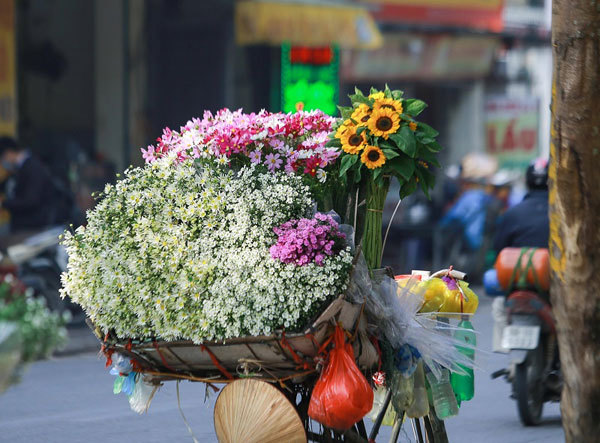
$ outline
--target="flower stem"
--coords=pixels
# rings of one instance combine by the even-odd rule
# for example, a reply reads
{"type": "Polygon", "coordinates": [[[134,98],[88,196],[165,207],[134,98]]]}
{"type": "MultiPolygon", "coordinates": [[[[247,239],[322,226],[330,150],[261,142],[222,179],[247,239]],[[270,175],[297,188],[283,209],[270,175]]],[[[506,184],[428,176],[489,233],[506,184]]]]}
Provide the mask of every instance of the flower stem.
{"type": "Polygon", "coordinates": [[[389,178],[384,178],[383,185],[377,185],[374,181],[371,176],[367,183],[367,207],[364,230],[362,240],[362,247],[369,269],[381,268],[382,238],[382,216],[385,201],[389,187],[389,178]]]}

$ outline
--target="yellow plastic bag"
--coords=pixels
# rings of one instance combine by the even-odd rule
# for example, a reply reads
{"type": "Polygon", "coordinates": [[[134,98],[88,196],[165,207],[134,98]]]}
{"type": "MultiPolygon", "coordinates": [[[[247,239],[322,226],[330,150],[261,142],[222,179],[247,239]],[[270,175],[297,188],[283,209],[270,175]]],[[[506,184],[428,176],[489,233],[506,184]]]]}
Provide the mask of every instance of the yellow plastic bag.
{"type": "Polygon", "coordinates": [[[425,313],[432,312],[439,312],[446,300],[447,287],[444,281],[439,278],[433,278],[421,283],[425,289],[423,296],[424,298],[424,303],[419,312],[425,313]]]}
{"type": "MultiPolygon", "coordinates": [[[[477,295],[469,288],[468,283],[462,281],[458,281],[458,284],[462,290],[465,297],[463,297],[459,289],[446,289],[445,300],[442,306],[440,307],[439,312],[454,313],[461,313],[474,314],[477,310],[479,301],[477,295]],[[461,306],[461,298],[462,300],[462,309],[461,306]]],[[[442,283],[446,284],[442,280],[442,283]]]]}

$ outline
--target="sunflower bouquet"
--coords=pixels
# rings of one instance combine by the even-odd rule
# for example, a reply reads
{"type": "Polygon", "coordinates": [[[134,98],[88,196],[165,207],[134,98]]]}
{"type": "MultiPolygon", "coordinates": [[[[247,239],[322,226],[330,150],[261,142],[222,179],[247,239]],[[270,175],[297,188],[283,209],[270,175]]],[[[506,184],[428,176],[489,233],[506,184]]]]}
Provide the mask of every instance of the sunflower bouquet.
{"type": "Polygon", "coordinates": [[[359,89],[355,88],[355,94],[350,95],[352,106],[340,108],[342,118],[331,138],[329,145],[341,148],[339,175],[349,184],[364,185],[366,190],[366,211],[362,242],[363,250],[370,268],[377,268],[381,266],[382,244],[381,233],[383,208],[391,177],[396,177],[400,185],[400,198],[405,198],[420,187],[427,196],[434,185],[435,177],[430,170],[431,166],[440,167],[435,155],[442,149],[435,139],[439,132],[428,125],[415,119],[427,106],[422,100],[403,98],[403,92],[399,90],[391,90],[386,86],[383,92],[372,87],[367,97],[359,89]]]}

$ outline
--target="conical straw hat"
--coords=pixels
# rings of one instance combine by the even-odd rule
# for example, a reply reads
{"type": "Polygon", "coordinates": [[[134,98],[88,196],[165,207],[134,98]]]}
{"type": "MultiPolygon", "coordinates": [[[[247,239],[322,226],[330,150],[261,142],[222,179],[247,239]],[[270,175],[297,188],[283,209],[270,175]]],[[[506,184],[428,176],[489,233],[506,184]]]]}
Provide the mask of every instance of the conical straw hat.
{"type": "Polygon", "coordinates": [[[303,424],[294,406],[279,390],[267,382],[251,379],[240,379],[231,383],[224,388],[217,399],[214,410],[214,424],[219,443],[235,443],[306,442],[307,440],[303,424]]]}

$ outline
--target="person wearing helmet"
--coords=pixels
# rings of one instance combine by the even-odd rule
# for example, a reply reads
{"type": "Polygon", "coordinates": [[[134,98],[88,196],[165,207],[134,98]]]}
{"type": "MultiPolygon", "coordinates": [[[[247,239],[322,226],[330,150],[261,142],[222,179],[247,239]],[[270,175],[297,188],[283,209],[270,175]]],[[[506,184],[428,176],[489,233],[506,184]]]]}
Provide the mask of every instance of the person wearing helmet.
{"type": "Polygon", "coordinates": [[[522,202],[507,210],[500,219],[496,230],[494,242],[494,250],[498,252],[507,247],[534,247],[547,248],[549,240],[548,195],[548,161],[544,159],[537,159],[528,166],[526,173],[526,182],[528,191],[522,202]]]}

